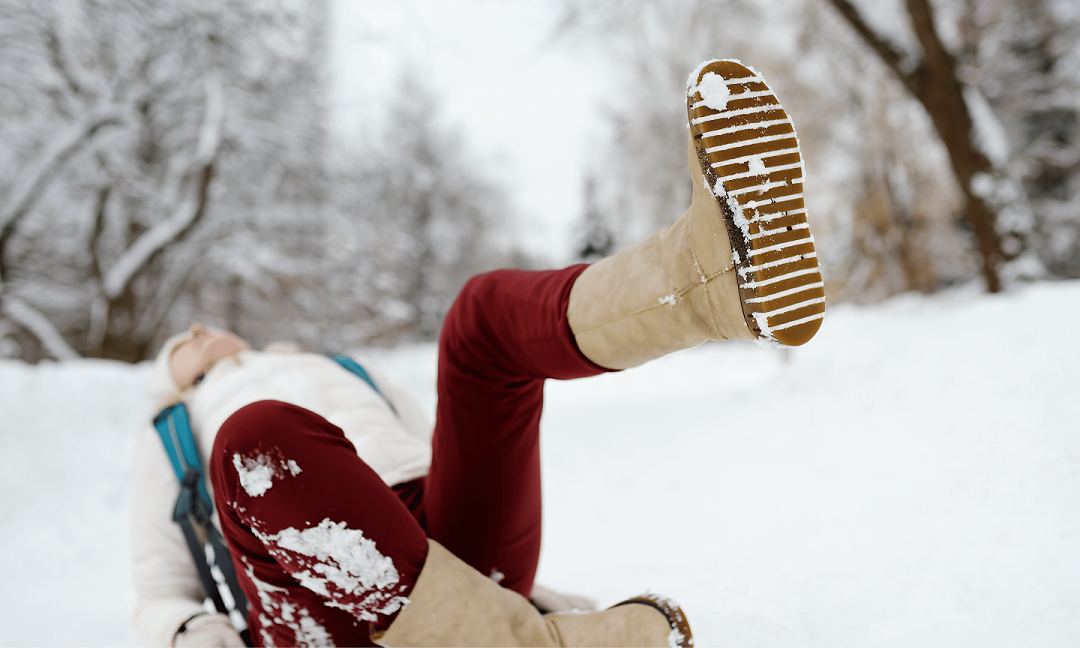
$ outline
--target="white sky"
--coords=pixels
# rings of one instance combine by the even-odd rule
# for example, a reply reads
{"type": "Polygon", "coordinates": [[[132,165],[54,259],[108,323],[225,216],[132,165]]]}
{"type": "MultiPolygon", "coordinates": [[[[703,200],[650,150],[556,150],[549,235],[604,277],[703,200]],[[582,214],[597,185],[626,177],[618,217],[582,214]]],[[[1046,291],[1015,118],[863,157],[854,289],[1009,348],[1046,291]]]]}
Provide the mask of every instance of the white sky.
{"type": "Polygon", "coordinates": [[[605,57],[571,40],[553,35],[561,4],[550,0],[401,0],[394,2],[367,0],[332,0],[331,11],[332,102],[331,121],[335,141],[358,144],[375,135],[380,127],[380,109],[404,66],[427,70],[433,90],[440,99],[444,124],[460,131],[484,172],[507,188],[520,218],[505,223],[506,233],[528,250],[556,263],[567,261],[573,246],[573,224],[582,212],[583,177],[589,148],[603,141],[606,126],[596,110],[604,84],[605,57]]]}

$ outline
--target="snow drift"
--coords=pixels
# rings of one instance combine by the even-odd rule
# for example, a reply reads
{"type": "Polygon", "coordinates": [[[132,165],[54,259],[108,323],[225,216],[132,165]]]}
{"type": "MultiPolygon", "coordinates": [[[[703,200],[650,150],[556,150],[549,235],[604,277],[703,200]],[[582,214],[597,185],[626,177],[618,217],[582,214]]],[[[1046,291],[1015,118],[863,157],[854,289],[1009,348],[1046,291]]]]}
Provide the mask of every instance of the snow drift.
{"type": "MultiPolygon", "coordinates": [[[[539,580],[547,585],[590,595],[607,605],[647,589],[676,598],[688,614],[699,645],[1076,645],[1080,637],[1080,374],[1080,282],[1034,285],[1014,293],[990,296],[961,291],[934,297],[903,296],[872,308],[832,306],[818,337],[806,347],[786,352],[739,343],[705,345],[625,372],[548,386],[543,433],[545,538],[539,580]]],[[[127,515],[135,432],[151,412],[145,396],[150,368],[95,360],[33,366],[0,361],[0,457],[4,458],[0,582],[0,645],[119,645],[134,643],[127,515]]],[[[434,411],[434,347],[420,346],[373,352],[379,363],[434,411]]]]}

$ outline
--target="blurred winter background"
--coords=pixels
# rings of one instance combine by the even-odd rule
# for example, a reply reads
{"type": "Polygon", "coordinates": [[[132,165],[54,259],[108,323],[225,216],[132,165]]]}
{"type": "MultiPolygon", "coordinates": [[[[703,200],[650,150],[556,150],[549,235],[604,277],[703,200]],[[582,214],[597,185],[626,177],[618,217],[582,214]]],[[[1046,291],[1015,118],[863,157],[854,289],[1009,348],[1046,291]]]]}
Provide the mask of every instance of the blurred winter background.
{"type": "Polygon", "coordinates": [[[0,0],[0,518],[0,645],[133,644],[126,510],[134,434],[153,406],[145,401],[146,364],[165,337],[195,321],[230,329],[258,345],[291,339],[316,352],[364,348],[432,407],[435,335],[457,288],[474,273],[501,266],[540,268],[600,258],[673,221],[687,206],[684,85],[687,73],[705,58],[736,57],[755,66],[774,86],[798,127],[809,180],[805,188],[832,311],[816,341],[793,352],[711,344],[637,371],[551,387],[545,428],[546,530],[541,579],[611,602],[649,586],[681,600],[703,645],[1076,645],[1080,640],[1080,342],[1080,4],[1072,0],[228,0],[0,0]],[[774,427],[754,416],[779,391],[791,405],[774,427]]]}

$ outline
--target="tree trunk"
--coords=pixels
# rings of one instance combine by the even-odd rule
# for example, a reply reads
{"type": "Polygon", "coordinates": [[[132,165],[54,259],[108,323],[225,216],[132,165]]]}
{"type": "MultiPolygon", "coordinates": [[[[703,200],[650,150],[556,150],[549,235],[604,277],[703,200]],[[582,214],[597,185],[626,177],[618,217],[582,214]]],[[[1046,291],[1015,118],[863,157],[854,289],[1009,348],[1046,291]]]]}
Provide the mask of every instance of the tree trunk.
{"type": "Polygon", "coordinates": [[[971,226],[982,261],[982,274],[989,292],[1000,292],[1001,284],[997,268],[1002,259],[1000,237],[996,228],[996,212],[972,190],[972,183],[977,174],[993,172],[992,164],[974,142],[973,124],[963,93],[963,85],[956,75],[956,60],[944,47],[934,25],[933,12],[928,0],[905,0],[913,28],[923,50],[923,57],[916,70],[904,72],[903,57],[898,49],[870,28],[849,0],[829,0],[839,12],[927,111],[938,135],[945,147],[955,175],[965,197],[964,216],[971,226]]]}

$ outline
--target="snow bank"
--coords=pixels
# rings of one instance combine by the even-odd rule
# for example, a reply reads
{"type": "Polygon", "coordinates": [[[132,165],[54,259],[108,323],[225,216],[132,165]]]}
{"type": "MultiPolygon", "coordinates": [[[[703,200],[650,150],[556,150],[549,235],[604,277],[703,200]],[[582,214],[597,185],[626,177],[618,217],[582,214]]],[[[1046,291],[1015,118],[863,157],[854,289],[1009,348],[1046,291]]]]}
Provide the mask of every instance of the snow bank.
{"type": "MultiPolygon", "coordinates": [[[[1080,398],[1080,339],[1080,282],[1036,285],[1014,294],[987,296],[960,292],[931,298],[905,296],[873,308],[831,307],[818,337],[806,347],[785,352],[738,343],[708,345],[629,371],[578,381],[549,383],[543,429],[545,545],[538,578],[547,585],[597,597],[604,606],[646,590],[674,596],[686,610],[699,645],[1076,645],[1080,639],[1080,398]]],[[[62,365],[0,364],[0,457],[4,457],[0,581],[0,645],[117,645],[134,642],[126,513],[135,430],[149,413],[143,402],[149,369],[82,360],[62,365]]],[[[434,410],[434,348],[427,346],[372,353],[388,373],[434,410]]]]}
{"type": "Polygon", "coordinates": [[[129,515],[134,449],[138,426],[152,416],[148,402],[149,364],[136,366],[104,361],[84,360],[31,366],[0,360],[0,491],[0,517],[3,521],[0,549],[0,645],[133,645],[138,641],[131,620],[134,601],[130,563],[129,515]]]}
{"type": "Polygon", "coordinates": [[[631,372],[550,386],[544,424],[545,550],[539,575],[543,582],[588,593],[608,605],[645,587],[679,598],[701,645],[1073,645],[1080,641],[1080,400],[1080,340],[1080,283],[1034,286],[1017,295],[902,297],[876,308],[832,307],[816,340],[790,352],[719,343],[666,358],[631,372]]]}

